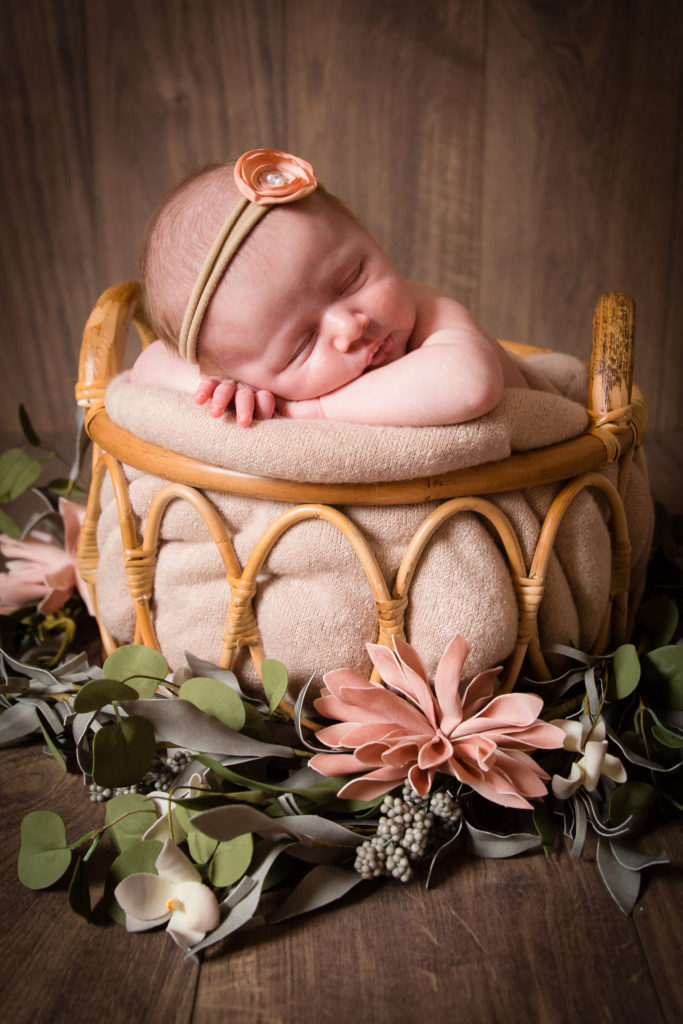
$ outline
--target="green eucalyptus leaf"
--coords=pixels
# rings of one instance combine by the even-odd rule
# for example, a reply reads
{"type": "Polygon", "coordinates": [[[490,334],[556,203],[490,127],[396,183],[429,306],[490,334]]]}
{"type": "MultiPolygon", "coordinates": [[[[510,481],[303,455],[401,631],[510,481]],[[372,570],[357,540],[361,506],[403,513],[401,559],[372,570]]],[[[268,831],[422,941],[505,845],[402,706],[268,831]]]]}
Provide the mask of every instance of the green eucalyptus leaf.
{"type": "Polygon", "coordinates": [[[267,743],[272,742],[272,736],[268,728],[267,721],[261,712],[257,708],[250,704],[243,702],[245,714],[245,723],[241,731],[246,735],[267,743]]]}
{"type": "Polygon", "coordinates": [[[656,791],[653,786],[647,783],[638,781],[631,781],[620,785],[612,792],[609,803],[609,818],[612,825],[617,826],[622,825],[629,817],[633,816],[632,832],[636,833],[640,831],[645,823],[649,809],[656,798],[656,791]]]}
{"type": "Polygon", "coordinates": [[[223,724],[236,731],[240,732],[245,723],[245,707],[241,699],[233,689],[217,680],[207,677],[195,677],[186,681],[181,687],[179,693],[180,699],[189,701],[202,711],[212,716],[223,724]]]}
{"type": "Polygon", "coordinates": [[[263,688],[269,703],[269,709],[271,713],[278,707],[286,693],[288,682],[287,670],[283,663],[276,659],[266,658],[261,665],[261,675],[263,688]]]}
{"type": "Polygon", "coordinates": [[[209,866],[209,879],[215,887],[224,887],[232,885],[244,875],[249,867],[253,852],[253,839],[251,833],[246,833],[229,841],[218,843],[216,850],[209,866]]]}
{"type": "Polygon", "coordinates": [[[651,733],[658,743],[666,747],[674,749],[679,749],[683,748],[683,735],[667,728],[660,723],[655,723],[652,727],[651,733]]]}
{"type": "Polygon", "coordinates": [[[164,657],[158,651],[143,645],[126,645],[115,650],[106,659],[103,666],[104,676],[119,680],[136,690],[139,697],[147,700],[153,696],[158,686],[165,678],[169,671],[169,667],[164,657]]]}
{"type": "Polygon", "coordinates": [[[669,644],[674,636],[679,620],[678,608],[673,600],[666,596],[657,596],[643,603],[640,607],[637,614],[637,620],[639,624],[647,633],[652,647],[657,648],[669,644]]]}
{"type": "Polygon", "coordinates": [[[50,811],[35,811],[25,815],[21,825],[21,843],[18,861],[18,875],[21,882],[29,888],[35,890],[49,887],[61,878],[71,864],[71,852],[67,847],[65,825],[60,816],[50,811]]]}
{"type": "Polygon", "coordinates": [[[120,923],[125,923],[125,914],[114,897],[114,891],[119,882],[130,875],[138,873],[157,874],[156,861],[164,845],[158,840],[144,840],[125,850],[115,859],[110,868],[105,883],[103,899],[106,911],[112,919],[120,923]]]}
{"type": "Polygon", "coordinates": [[[74,710],[78,713],[87,713],[99,710],[115,701],[126,700],[134,700],[138,698],[138,693],[134,688],[113,678],[96,678],[84,684],[75,697],[73,703],[74,710]]]}
{"type": "Polygon", "coordinates": [[[41,462],[28,456],[21,448],[11,448],[0,455],[0,502],[8,502],[16,499],[35,483],[42,471],[41,462]]]}
{"type": "Polygon", "coordinates": [[[74,912],[89,922],[91,921],[91,905],[89,888],[87,863],[79,855],[68,889],[68,899],[69,905],[74,912]]]}
{"type": "Polygon", "coordinates": [[[36,713],[45,742],[50,752],[64,773],[67,771],[67,765],[63,755],[57,744],[47,719],[38,707],[36,707],[36,713]]]}
{"type": "Polygon", "coordinates": [[[174,812],[181,827],[188,833],[192,828],[190,821],[190,814],[188,809],[184,805],[185,801],[179,802],[175,801],[174,804],[174,812]]]}
{"type": "Polygon", "coordinates": [[[537,832],[541,839],[546,857],[550,857],[553,853],[555,842],[555,828],[553,820],[553,816],[547,802],[543,802],[534,806],[533,815],[533,822],[537,832]]]}
{"type": "Polygon", "coordinates": [[[219,843],[193,828],[191,826],[188,831],[187,841],[190,854],[194,862],[202,865],[207,863],[214,853],[219,843]]]}
{"type": "Polygon", "coordinates": [[[92,748],[93,758],[93,781],[106,788],[128,786],[138,783],[148,770],[156,754],[154,730],[149,720],[138,716],[131,716],[103,727],[94,735],[92,748]]]}
{"type": "Polygon", "coordinates": [[[683,710],[683,645],[669,645],[649,652],[643,659],[644,681],[658,703],[670,710],[683,710]]]}
{"type": "Polygon", "coordinates": [[[637,732],[633,730],[629,730],[619,734],[619,741],[626,749],[635,754],[642,756],[646,756],[646,750],[641,735],[637,732]]]}
{"type": "Polygon", "coordinates": [[[38,447],[42,444],[33,426],[28,413],[23,404],[20,404],[18,410],[19,420],[23,434],[30,445],[38,447]]]}
{"type": "Polygon", "coordinates": [[[615,652],[606,695],[608,700],[620,700],[628,696],[637,688],[641,673],[640,663],[636,649],[632,644],[626,644],[619,647],[615,652]]]}
{"type": "Polygon", "coordinates": [[[110,838],[117,850],[121,853],[140,842],[145,831],[154,824],[157,819],[157,814],[151,801],[139,794],[125,794],[109,799],[106,806],[105,823],[110,826],[108,830],[110,838]]]}
{"type": "Polygon", "coordinates": [[[22,531],[21,527],[0,507],[0,532],[14,539],[18,539],[21,537],[22,531]]]}

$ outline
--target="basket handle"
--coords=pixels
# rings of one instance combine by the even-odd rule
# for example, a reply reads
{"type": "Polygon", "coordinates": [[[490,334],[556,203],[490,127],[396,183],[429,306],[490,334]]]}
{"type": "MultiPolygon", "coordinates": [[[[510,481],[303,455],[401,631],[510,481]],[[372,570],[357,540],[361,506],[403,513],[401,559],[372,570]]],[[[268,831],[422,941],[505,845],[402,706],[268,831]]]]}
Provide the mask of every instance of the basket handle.
{"type": "Polygon", "coordinates": [[[86,323],[81,344],[78,381],[75,388],[76,398],[79,405],[90,406],[102,403],[107,386],[111,379],[121,371],[128,331],[131,321],[135,321],[144,345],[151,341],[151,334],[140,313],[140,290],[137,283],[122,282],[106,289],[99,298],[86,323]]]}
{"type": "Polygon", "coordinates": [[[601,295],[596,304],[593,319],[593,331],[587,407],[594,417],[626,411],[631,402],[633,374],[634,346],[635,304],[631,296],[625,293],[614,291],[601,295]]]}

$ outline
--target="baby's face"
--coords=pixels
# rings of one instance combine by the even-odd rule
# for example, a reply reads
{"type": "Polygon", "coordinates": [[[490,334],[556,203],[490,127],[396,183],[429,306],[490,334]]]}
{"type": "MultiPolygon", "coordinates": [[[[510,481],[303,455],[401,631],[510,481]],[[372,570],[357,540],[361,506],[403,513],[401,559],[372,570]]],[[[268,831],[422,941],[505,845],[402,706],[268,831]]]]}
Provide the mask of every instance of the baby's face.
{"type": "Polygon", "coordinates": [[[200,347],[203,372],[213,375],[229,376],[255,388],[269,389],[275,395],[292,401],[318,397],[354,380],[369,368],[377,367],[404,354],[415,324],[416,310],[409,283],[400,275],[371,236],[342,213],[315,196],[314,205],[305,200],[272,213],[255,230],[254,247],[249,260],[233,266],[214,297],[205,320],[200,347]]]}

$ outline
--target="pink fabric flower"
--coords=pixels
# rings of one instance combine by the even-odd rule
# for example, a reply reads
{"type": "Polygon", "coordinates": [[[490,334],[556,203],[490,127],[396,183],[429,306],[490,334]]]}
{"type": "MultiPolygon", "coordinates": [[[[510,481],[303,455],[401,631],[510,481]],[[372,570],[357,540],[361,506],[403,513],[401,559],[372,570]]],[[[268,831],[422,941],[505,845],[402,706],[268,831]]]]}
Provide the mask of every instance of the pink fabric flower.
{"type": "Polygon", "coordinates": [[[237,160],[234,170],[234,178],[239,191],[252,202],[261,205],[275,205],[292,202],[312,193],[317,187],[316,176],[310,164],[301,158],[279,150],[265,149],[248,151],[237,160]]]}
{"type": "Polygon", "coordinates": [[[367,773],[347,783],[339,792],[339,797],[368,800],[387,792],[407,778],[415,791],[423,797],[430,791],[436,772],[451,774],[487,799],[507,807],[532,808],[527,798],[544,797],[549,777],[529,755],[530,749],[563,747],[564,731],[537,719],[544,705],[540,697],[524,693],[492,694],[500,668],[486,670],[464,684],[460,675],[470,647],[457,635],[446,649],[437,668],[432,691],[419,656],[408,643],[394,636],[394,651],[381,645],[367,644],[370,656],[386,685],[369,681],[352,669],[335,670],[324,675],[325,686],[315,704],[318,711],[339,723],[322,729],[316,737],[328,746],[350,748],[350,753],[316,753],[309,764],[324,775],[343,775],[361,771],[367,773]]]}
{"type": "Polygon", "coordinates": [[[80,529],[85,513],[85,506],[60,497],[59,510],[64,526],[64,548],[60,547],[49,535],[39,530],[31,531],[25,540],[16,540],[0,534],[0,551],[6,561],[7,571],[0,574],[0,614],[9,614],[28,604],[38,602],[38,611],[44,614],[55,612],[66,602],[76,586],[90,613],[94,614],[87,589],[78,569],[76,555],[80,529]]]}

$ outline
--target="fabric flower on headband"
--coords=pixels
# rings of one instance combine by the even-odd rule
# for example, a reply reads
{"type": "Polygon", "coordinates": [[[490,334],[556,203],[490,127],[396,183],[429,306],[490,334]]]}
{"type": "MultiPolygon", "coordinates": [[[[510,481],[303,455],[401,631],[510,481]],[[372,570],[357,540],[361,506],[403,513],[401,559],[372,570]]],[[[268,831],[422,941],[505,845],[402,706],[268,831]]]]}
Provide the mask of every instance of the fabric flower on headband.
{"type": "Polygon", "coordinates": [[[340,723],[321,729],[316,738],[328,746],[351,748],[353,753],[318,753],[308,763],[321,774],[333,776],[365,771],[364,775],[347,783],[339,792],[340,798],[369,800],[389,791],[406,778],[418,795],[425,796],[430,790],[437,772],[452,775],[490,801],[507,807],[532,808],[527,798],[544,797],[549,777],[527,751],[563,747],[564,731],[537,719],[544,705],[540,697],[519,692],[493,695],[495,680],[501,668],[488,669],[464,684],[460,675],[470,647],[459,635],[450,642],[438,665],[432,691],[419,656],[409,644],[394,635],[394,649],[368,643],[368,653],[386,684],[371,682],[354,670],[337,670],[325,674],[322,694],[314,703],[318,711],[340,723]]]}
{"type": "Polygon", "coordinates": [[[237,160],[234,170],[235,182],[242,195],[257,205],[274,205],[293,202],[310,194],[317,188],[317,180],[312,167],[307,161],[279,150],[266,149],[248,151],[237,160]]]}

